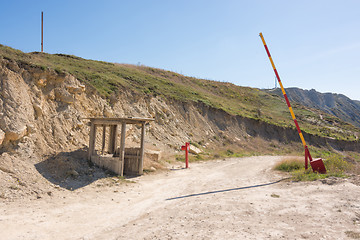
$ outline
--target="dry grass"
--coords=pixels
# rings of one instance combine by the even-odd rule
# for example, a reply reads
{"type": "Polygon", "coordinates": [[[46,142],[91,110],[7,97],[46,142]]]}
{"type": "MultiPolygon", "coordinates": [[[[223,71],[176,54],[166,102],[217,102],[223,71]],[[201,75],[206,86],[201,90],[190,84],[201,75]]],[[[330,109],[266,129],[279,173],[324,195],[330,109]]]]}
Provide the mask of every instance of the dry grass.
{"type": "Polygon", "coordinates": [[[304,169],[304,159],[303,159],[299,157],[289,157],[276,164],[274,168],[276,170],[287,172],[291,172],[297,170],[304,169]]]}
{"type": "Polygon", "coordinates": [[[309,163],[309,169],[305,170],[304,167],[304,159],[297,157],[290,157],[282,161],[275,166],[274,169],[277,170],[291,173],[292,179],[295,181],[312,181],[325,178],[332,177],[338,177],[342,178],[344,177],[348,177],[348,175],[354,168],[358,168],[358,164],[350,163],[344,160],[344,156],[335,153],[331,153],[326,159],[323,159],[324,163],[327,173],[323,174],[316,173],[311,170],[311,166],[309,163]]]}
{"type": "Polygon", "coordinates": [[[345,233],[349,238],[356,239],[360,239],[360,233],[358,232],[350,231],[346,231],[345,233]]]}

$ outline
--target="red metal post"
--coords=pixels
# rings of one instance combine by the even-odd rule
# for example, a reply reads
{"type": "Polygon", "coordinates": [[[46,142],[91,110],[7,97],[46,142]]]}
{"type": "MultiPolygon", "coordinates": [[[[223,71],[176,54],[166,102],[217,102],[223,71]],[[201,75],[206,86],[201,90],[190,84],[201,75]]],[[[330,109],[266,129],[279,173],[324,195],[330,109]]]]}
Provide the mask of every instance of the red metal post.
{"type": "Polygon", "coordinates": [[[186,168],[190,167],[189,166],[188,151],[189,153],[190,143],[188,142],[185,143],[186,148],[185,155],[186,168]]]}
{"type": "Polygon", "coordinates": [[[185,150],[185,160],[186,168],[190,167],[189,166],[189,164],[188,153],[190,148],[190,144],[191,143],[187,142],[186,141],[185,146],[181,146],[181,150],[185,150]]]}

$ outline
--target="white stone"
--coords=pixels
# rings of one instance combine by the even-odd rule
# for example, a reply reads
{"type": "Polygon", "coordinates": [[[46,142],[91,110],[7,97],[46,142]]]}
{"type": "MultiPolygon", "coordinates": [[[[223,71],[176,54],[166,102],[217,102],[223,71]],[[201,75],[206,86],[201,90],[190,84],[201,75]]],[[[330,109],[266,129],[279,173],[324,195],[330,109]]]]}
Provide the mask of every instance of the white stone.
{"type": "Polygon", "coordinates": [[[145,152],[145,158],[146,158],[153,161],[159,161],[161,158],[161,151],[152,150],[146,149],[145,152]]]}
{"type": "Polygon", "coordinates": [[[5,132],[0,129],[0,146],[5,138],[5,132]]]}
{"type": "Polygon", "coordinates": [[[199,154],[203,152],[198,148],[190,144],[190,147],[189,152],[193,154],[199,154]]]}

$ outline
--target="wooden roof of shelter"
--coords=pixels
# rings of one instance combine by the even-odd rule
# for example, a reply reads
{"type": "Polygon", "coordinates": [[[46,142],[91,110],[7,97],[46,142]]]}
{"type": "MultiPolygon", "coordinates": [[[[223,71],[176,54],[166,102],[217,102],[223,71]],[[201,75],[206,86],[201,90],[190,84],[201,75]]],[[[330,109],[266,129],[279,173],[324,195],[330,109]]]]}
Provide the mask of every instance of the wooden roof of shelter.
{"type": "Polygon", "coordinates": [[[153,118],[140,118],[136,117],[118,118],[109,118],[99,117],[96,117],[92,118],[85,118],[96,124],[107,124],[112,125],[124,123],[129,124],[139,124],[144,123],[150,121],[155,121],[155,119],[153,118]]]}

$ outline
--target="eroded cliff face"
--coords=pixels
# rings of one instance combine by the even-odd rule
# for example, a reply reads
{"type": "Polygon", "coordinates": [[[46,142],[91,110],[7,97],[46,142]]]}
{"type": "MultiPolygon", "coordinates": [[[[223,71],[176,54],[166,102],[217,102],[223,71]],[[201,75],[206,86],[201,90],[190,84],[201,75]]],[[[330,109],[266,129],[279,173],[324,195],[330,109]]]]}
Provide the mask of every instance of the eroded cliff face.
{"type": "MultiPolygon", "coordinates": [[[[205,105],[170,101],[161,98],[135,94],[127,91],[121,92],[107,100],[102,98],[89,86],[85,86],[72,76],[65,74],[59,74],[54,71],[45,70],[27,65],[18,66],[20,64],[9,60],[2,60],[0,68],[1,86],[0,113],[1,111],[0,130],[2,152],[5,153],[15,149],[19,154],[23,144],[27,145],[25,149],[32,149],[38,156],[63,151],[70,151],[87,146],[89,129],[86,118],[91,117],[150,117],[155,118],[155,122],[147,126],[147,144],[153,148],[163,150],[178,149],[180,145],[189,140],[210,144],[219,141],[218,135],[228,135],[239,140],[243,137],[248,135],[243,126],[239,124],[237,119],[224,112],[210,108],[205,105]]],[[[135,126],[128,126],[127,141],[130,145],[139,142],[139,129],[135,126]]]]}
{"type": "MultiPolygon", "coordinates": [[[[87,148],[89,131],[88,117],[154,117],[156,121],[146,126],[146,148],[163,152],[163,159],[175,154],[186,140],[203,141],[204,145],[212,142],[221,130],[215,123],[209,122],[208,116],[203,114],[201,110],[192,104],[165,101],[158,97],[141,96],[133,93],[124,91],[119,93],[108,100],[101,98],[92,87],[84,85],[70,75],[36,67],[10,60],[3,59],[0,63],[0,176],[1,184],[0,197],[7,198],[14,195],[36,195],[46,192],[57,184],[66,184],[68,177],[84,177],[84,182],[92,181],[104,173],[87,165],[85,154],[87,148]]],[[[129,125],[127,129],[127,147],[140,143],[140,129],[136,126],[129,125]]],[[[101,133],[96,137],[101,138],[101,133]]]]}
{"type": "MultiPolygon", "coordinates": [[[[290,141],[298,141],[297,131],[268,124],[262,121],[230,115],[224,111],[212,108],[202,103],[191,103],[177,102],[156,97],[136,94],[125,90],[107,100],[100,97],[92,87],[84,85],[71,75],[3,59],[0,65],[0,97],[0,141],[2,152],[19,149],[19,143],[33,144],[30,148],[40,155],[63,151],[69,151],[87,146],[89,129],[87,123],[89,117],[152,117],[156,120],[147,127],[147,144],[155,148],[168,149],[178,148],[185,141],[201,142],[208,145],[221,143],[220,135],[235,143],[258,136],[267,140],[290,141]]],[[[130,144],[139,142],[139,129],[135,126],[128,126],[127,140],[130,144]]],[[[347,144],[308,135],[310,144],[324,145],[329,141],[342,146],[347,144]]]]}
{"type": "MultiPolygon", "coordinates": [[[[94,170],[91,166],[83,167],[87,160],[78,161],[78,159],[85,159],[88,142],[89,128],[87,124],[89,117],[153,117],[155,121],[146,126],[146,148],[161,151],[164,159],[169,158],[175,154],[186,141],[198,142],[204,148],[218,148],[227,145],[236,145],[241,147],[261,150],[273,141],[282,142],[299,142],[297,132],[293,129],[287,129],[267,124],[261,121],[230,115],[225,112],[200,103],[192,103],[176,102],[156,97],[141,95],[127,91],[121,92],[107,100],[100,97],[92,87],[83,85],[80,81],[70,75],[36,67],[10,60],[2,59],[0,64],[0,181],[3,185],[0,189],[0,196],[5,198],[12,195],[36,195],[47,192],[56,186],[51,183],[66,184],[67,177],[84,177],[84,182],[92,181],[103,174],[100,170],[94,170]]],[[[340,150],[353,150],[360,149],[357,143],[350,144],[333,140],[325,140],[318,137],[305,135],[310,144],[315,144],[321,146],[331,146],[340,150]]],[[[128,147],[140,143],[140,129],[136,126],[128,126],[126,142],[128,147]]],[[[101,138],[101,133],[96,137],[101,138]]]]}

